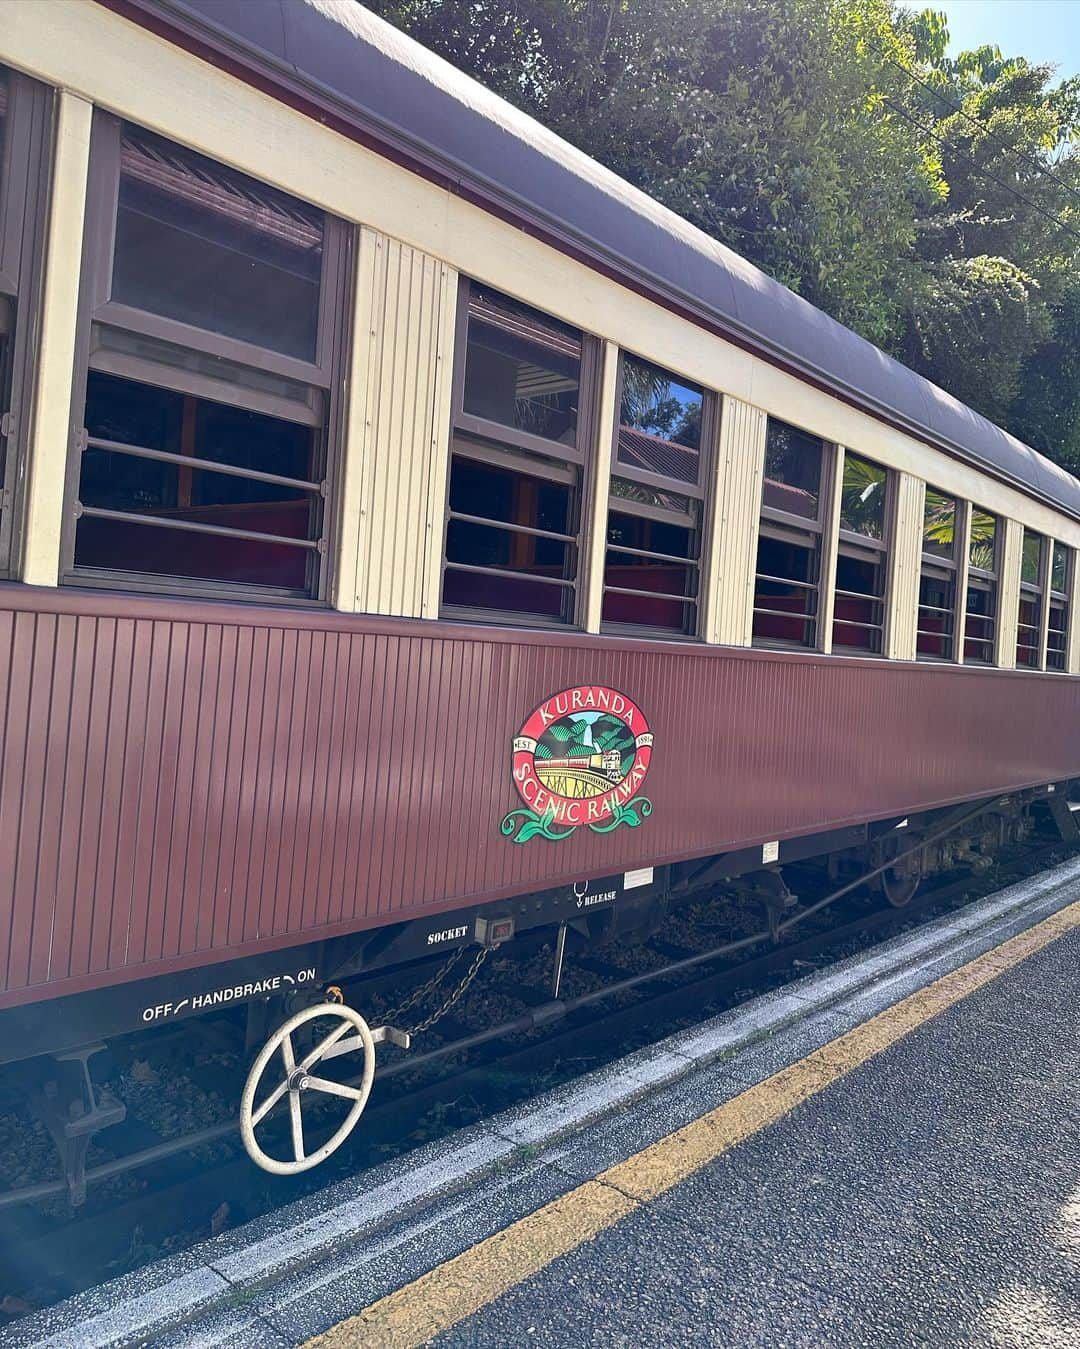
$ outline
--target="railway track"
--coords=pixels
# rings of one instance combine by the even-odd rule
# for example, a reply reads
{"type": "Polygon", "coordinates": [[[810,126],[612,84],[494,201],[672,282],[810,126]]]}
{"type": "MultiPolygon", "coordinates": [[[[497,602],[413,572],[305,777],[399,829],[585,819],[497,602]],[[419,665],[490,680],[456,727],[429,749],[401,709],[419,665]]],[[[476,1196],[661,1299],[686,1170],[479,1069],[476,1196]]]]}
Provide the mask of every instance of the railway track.
{"type": "MultiPolygon", "coordinates": [[[[779,944],[749,910],[736,910],[721,896],[695,905],[693,915],[675,914],[660,935],[640,945],[615,945],[569,962],[560,999],[553,1001],[544,986],[552,957],[550,944],[527,941],[489,961],[469,996],[433,1028],[431,1045],[405,1055],[392,1051],[381,1061],[371,1104],[352,1139],[317,1172],[274,1180],[255,1170],[239,1145],[234,1103],[245,1064],[242,1029],[235,1019],[196,1022],[161,1037],[149,1059],[128,1059],[115,1080],[148,1083],[166,1071],[167,1054],[190,1053],[211,1101],[228,1102],[227,1118],[162,1137],[162,1123],[130,1111],[129,1120],[102,1139],[123,1152],[88,1165],[89,1200],[83,1208],[68,1209],[64,1181],[46,1177],[0,1194],[0,1307],[9,1319],[212,1234],[578,1075],[643,1044],[943,912],[1050,865],[1064,850],[1057,842],[1002,854],[989,872],[946,878],[926,887],[905,909],[891,909],[855,889],[823,908],[812,892],[812,867],[804,875],[807,900],[779,924],[779,944]]],[[[389,979],[364,989],[378,1016],[389,979]]]]}

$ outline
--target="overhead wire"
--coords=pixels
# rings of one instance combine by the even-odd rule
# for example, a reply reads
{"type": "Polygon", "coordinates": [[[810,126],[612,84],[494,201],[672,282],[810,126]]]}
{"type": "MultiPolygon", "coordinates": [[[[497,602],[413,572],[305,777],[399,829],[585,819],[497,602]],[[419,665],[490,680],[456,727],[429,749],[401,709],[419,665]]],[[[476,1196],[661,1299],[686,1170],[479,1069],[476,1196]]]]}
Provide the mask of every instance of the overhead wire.
{"type": "Polygon", "coordinates": [[[944,139],[931,127],[925,125],[906,110],[888,98],[883,98],[882,102],[898,115],[908,121],[924,134],[928,136],[952,154],[966,162],[975,173],[991,181],[1028,207],[1052,222],[1068,234],[1080,241],[1080,232],[1054,212],[1042,206],[979,164],[970,156],[950,145],[946,147],[944,139]]]}
{"type": "Polygon", "coordinates": [[[955,102],[922,78],[914,71],[873,43],[867,43],[884,60],[895,67],[909,79],[941,102],[954,113],[962,117],[1009,153],[1023,160],[1040,173],[1055,182],[1080,201],[1080,190],[1053,172],[1051,168],[1032,156],[1021,151],[995,132],[982,121],[968,112],[961,103],[955,102]]]}

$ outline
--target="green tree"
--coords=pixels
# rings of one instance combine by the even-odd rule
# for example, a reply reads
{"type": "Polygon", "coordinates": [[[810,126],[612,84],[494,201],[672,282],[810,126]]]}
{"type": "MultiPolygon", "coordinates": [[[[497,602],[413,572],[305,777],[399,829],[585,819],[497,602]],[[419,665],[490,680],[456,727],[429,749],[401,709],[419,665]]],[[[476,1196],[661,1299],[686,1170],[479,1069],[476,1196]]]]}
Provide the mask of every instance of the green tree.
{"type": "Polygon", "coordinates": [[[946,17],[932,9],[913,14],[890,0],[368,0],[378,11],[555,131],[839,319],[1061,462],[1080,465],[1080,292],[1075,278],[1080,271],[1080,80],[1054,81],[1053,70],[987,47],[949,57],[946,17]]]}

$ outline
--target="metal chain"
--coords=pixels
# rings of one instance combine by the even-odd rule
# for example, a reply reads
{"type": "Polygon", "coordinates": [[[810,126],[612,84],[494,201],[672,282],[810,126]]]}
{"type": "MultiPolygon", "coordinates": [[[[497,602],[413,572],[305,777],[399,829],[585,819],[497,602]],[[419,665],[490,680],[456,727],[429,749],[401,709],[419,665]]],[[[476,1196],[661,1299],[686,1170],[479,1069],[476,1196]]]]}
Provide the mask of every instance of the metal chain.
{"type": "Polygon", "coordinates": [[[415,989],[405,1000],[396,1007],[382,1014],[383,1021],[390,1025],[394,1020],[413,1007],[438,986],[454,967],[467,948],[463,946],[455,950],[441,968],[424,984],[415,989]]]}
{"type": "Polygon", "coordinates": [[[472,982],[488,954],[491,948],[481,947],[471,966],[457,987],[437,1010],[420,1023],[408,1030],[407,1034],[414,1036],[430,1028],[454,1007],[472,982]]]}

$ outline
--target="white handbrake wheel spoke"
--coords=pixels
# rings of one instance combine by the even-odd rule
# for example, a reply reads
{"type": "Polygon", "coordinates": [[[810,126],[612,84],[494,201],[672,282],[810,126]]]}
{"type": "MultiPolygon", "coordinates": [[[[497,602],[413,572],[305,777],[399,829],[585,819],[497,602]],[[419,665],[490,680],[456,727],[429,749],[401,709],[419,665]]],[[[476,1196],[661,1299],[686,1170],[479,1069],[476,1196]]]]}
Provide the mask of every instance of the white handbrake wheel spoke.
{"type": "Polygon", "coordinates": [[[305,1160],[302,1117],[299,1090],[290,1090],[289,1097],[293,1148],[296,1162],[301,1162],[305,1160]]]}
{"type": "Polygon", "coordinates": [[[359,1120],[368,1099],[375,1068],[375,1043],[365,1019],[353,1009],[340,1004],[320,1004],[295,1014],[268,1039],[251,1066],[241,1098],[240,1121],[242,1139],[249,1155],[262,1169],[281,1175],[298,1173],[318,1165],[344,1142],[359,1120]],[[308,1152],[305,1137],[302,1106],[304,1094],[310,1090],[349,1101],[350,1111],[336,1132],[321,1146],[308,1152]],[[347,1086],[309,1072],[346,1035],[356,1037],[357,1045],[348,1052],[363,1053],[363,1070],[359,1086],[347,1086]],[[284,1160],[270,1155],[256,1137],[256,1130],[287,1095],[288,1099],[292,1158],[284,1160]],[[337,1020],[334,1028],[297,1062],[293,1035],[298,1029],[317,1020],[337,1020]],[[259,1106],[254,1105],[257,1092],[267,1071],[275,1085],[259,1106]],[[285,1071],[284,1082],[277,1078],[283,1064],[285,1071]]]}
{"type": "Polygon", "coordinates": [[[288,1079],[280,1084],[252,1114],[252,1126],[257,1126],[288,1091],[288,1079]]]}
{"type": "Polygon", "coordinates": [[[355,1100],[359,1099],[362,1093],[362,1089],[349,1086],[316,1076],[308,1075],[306,1085],[309,1089],[329,1094],[346,1099],[355,1100]]]}

